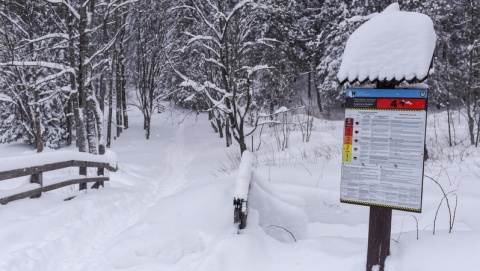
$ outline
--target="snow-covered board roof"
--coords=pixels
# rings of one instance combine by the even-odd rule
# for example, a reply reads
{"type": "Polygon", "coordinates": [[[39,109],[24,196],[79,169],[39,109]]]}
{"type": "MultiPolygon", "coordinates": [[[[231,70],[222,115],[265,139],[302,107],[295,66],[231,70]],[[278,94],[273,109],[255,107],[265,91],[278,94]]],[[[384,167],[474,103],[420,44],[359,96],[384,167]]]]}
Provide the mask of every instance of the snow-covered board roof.
{"type": "Polygon", "coordinates": [[[337,77],[341,84],[348,82],[353,83],[357,81],[361,83],[384,81],[395,81],[400,82],[405,80],[409,82],[425,80],[428,76],[436,43],[436,37],[432,20],[426,15],[415,12],[400,11],[399,3],[393,3],[379,14],[363,24],[351,34],[347,42],[337,77]]]}

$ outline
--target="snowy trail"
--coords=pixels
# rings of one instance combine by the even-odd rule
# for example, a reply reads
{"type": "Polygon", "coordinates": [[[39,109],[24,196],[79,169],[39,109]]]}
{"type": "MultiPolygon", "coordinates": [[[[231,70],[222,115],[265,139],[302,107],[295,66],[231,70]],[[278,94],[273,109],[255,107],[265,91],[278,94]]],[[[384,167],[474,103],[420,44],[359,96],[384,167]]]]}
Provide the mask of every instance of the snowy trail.
{"type": "MultiPolygon", "coordinates": [[[[192,159],[192,155],[185,151],[185,145],[184,124],[180,124],[177,129],[173,129],[172,135],[168,135],[166,139],[170,139],[170,142],[164,142],[165,139],[160,141],[160,145],[165,149],[156,159],[140,159],[152,165],[146,165],[141,167],[141,174],[145,175],[145,171],[148,171],[148,175],[151,176],[151,182],[148,183],[147,187],[148,192],[141,195],[133,194],[133,199],[143,202],[130,212],[129,218],[120,231],[107,232],[108,236],[101,246],[96,248],[90,255],[86,255],[65,267],[63,270],[102,270],[98,265],[105,262],[105,256],[110,248],[112,243],[122,238],[122,233],[130,227],[136,224],[147,211],[152,206],[160,199],[179,192],[188,185],[188,180],[184,177],[189,163],[192,159]]],[[[134,174],[138,169],[126,166],[125,171],[134,174]]],[[[123,208],[117,210],[121,213],[123,208]]]]}
{"type": "Polygon", "coordinates": [[[151,144],[145,144],[141,135],[129,135],[129,129],[124,132],[125,139],[121,138],[113,145],[131,145],[118,150],[120,160],[119,173],[111,173],[111,187],[98,190],[88,190],[69,202],[63,202],[58,194],[45,195],[37,201],[27,200],[9,203],[25,210],[23,221],[18,221],[8,208],[0,209],[2,220],[0,224],[4,233],[0,239],[4,245],[15,241],[15,246],[8,246],[0,251],[0,270],[86,270],[85,265],[100,262],[108,245],[116,240],[123,231],[138,221],[146,211],[160,199],[179,192],[189,184],[185,176],[193,154],[186,151],[185,145],[184,124],[180,124],[177,128],[169,127],[158,130],[153,130],[152,134],[161,135],[151,140],[151,144]],[[136,150],[135,155],[130,156],[129,146],[136,150]],[[152,154],[152,148],[158,149],[158,153],[152,154]],[[137,140],[139,145],[134,144],[137,140]]]}

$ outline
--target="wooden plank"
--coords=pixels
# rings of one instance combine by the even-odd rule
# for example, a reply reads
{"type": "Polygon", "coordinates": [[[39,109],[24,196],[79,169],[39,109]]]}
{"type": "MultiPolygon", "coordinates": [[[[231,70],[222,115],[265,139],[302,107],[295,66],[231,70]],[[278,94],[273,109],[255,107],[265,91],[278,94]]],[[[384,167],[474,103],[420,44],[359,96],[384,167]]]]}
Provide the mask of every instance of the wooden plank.
{"type": "Polygon", "coordinates": [[[56,183],[35,189],[21,193],[5,197],[0,199],[0,204],[4,205],[9,202],[16,200],[34,196],[42,192],[46,192],[70,185],[92,182],[98,182],[109,181],[109,177],[99,176],[100,177],[73,178],[75,179],[67,180],[62,182],[56,183]]]}
{"type": "Polygon", "coordinates": [[[37,174],[41,172],[44,172],[63,168],[72,166],[71,165],[71,161],[67,161],[63,162],[50,164],[48,164],[41,166],[29,167],[25,168],[12,170],[1,172],[0,173],[0,180],[11,179],[13,178],[25,176],[37,174]]]}
{"type": "Polygon", "coordinates": [[[19,177],[37,174],[43,172],[49,171],[56,170],[68,167],[100,167],[108,169],[109,171],[116,172],[117,168],[111,167],[110,164],[106,163],[93,162],[83,161],[70,160],[70,161],[48,164],[40,166],[30,167],[0,172],[0,181],[19,177]]]}
{"type": "Polygon", "coordinates": [[[105,181],[109,181],[109,177],[101,176],[98,177],[94,176],[95,177],[77,178],[73,179],[62,182],[57,183],[46,186],[44,186],[42,191],[44,192],[53,190],[70,185],[72,185],[91,182],[105,181]]]}

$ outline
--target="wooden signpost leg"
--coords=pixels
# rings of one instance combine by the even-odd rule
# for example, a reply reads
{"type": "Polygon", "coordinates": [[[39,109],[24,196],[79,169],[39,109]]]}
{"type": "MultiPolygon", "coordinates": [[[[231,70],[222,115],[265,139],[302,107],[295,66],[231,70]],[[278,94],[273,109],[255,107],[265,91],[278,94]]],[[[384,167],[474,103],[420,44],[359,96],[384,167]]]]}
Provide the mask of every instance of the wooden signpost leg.
{"type": "Polygon", "coordinates": [[[390,254],[391,223],[392,217],[392,209],[383,207],[371,206],[370,209],[369,223],[368,246],[367,260],[366,271],[372,271],[372,267],[378,266],[379,268],[374,270],[384,271],[385,261],[386,257],[390,254]]]}

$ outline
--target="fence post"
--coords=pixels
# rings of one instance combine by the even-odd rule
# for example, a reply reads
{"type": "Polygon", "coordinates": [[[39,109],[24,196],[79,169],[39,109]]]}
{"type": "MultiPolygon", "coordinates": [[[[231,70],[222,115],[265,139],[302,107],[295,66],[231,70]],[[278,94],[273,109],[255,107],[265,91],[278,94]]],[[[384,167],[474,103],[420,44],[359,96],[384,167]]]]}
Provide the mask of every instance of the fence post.
{"type": "MultiPolygon", "coordinates": [[[[104,187],[104,181],[98,181],[100,182],[96,182],[92,187],[93,189],[97,189],[101,186],[104,187]]],[[[103,167],[98,167],[97,170],[97,176],[103,176],[105,175],[104,172],[105,171],[103,167]]],[[[99,147],[99,153],[100,155],[104,155],[106,151],[105,148],[105,147],[102,143],[99,147]]]]}
{"type": "Polygon", "coordinates": [[[254,156],[248,151],[244,151],[242,154],[241,161],[239,168],[239,172],[237,176],[236,184],[233,203],[234,205],[234,223],[239,223],[239,229],[243,229],[246,227],[248,211],[247,204],[248,206],[248,196],[252,174],[254,156]]]}
{"type": "Polygon", "coordinates": [[[234,223],[239,223],[239,229],[243,229],[246,227],[247,217],[247,203],[248,202],[243,199],[234,199],[234,223]]]}
{"type": "MultiPolygon", "coordinates": [[[[44,173],[40,172],[36,174],[32,174],[30,179],[30,183],[36,183],[40,185],[40,187],[43,187],[43,174],[44,173]]],[[[38,194],[30,197],[33,198],[40,198],[41,196],[41,192],[38,194]]]]}
{"type": "MultiPolygon", "coordinates": [[[[86,176],[87,174],[87,167],[79,167],[79,175],[83,175],[86,176]]],[[[87,183],[80,183],[79,186],[79,190],[83,190],[87,189],[87,183]]]]}

